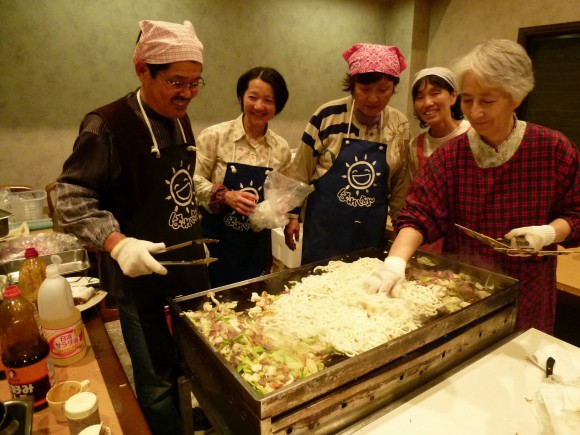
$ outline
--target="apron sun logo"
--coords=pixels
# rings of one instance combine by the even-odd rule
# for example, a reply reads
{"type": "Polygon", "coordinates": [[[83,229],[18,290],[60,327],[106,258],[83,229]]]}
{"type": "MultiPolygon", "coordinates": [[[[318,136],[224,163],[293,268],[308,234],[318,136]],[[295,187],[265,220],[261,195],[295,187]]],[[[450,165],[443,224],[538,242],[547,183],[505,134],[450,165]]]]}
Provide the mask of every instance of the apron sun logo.
{"type": "MultiPolygon", "coordinates": [[[[240,231],[249,231],[251,228],[250,222],[246,216],[240,215],[233,210],[224,217],[224,222],[226,226],[230,227],[235,230],[240,231]]],[[[244,186],[244,183],[239,183],[240,191],[250,192],[258,198],[260,198],[259,191],[262,191],[263,186],[259,186],[259,187],[255,189],[253,180],[250,180],[249,186],[244,186]]],[[[259,203],[259,199],[255,201],[259,203]]]]}
{"type": "MultiPolygon", "coordinates": [[[[250,183],[250,185],[246,187],[244,187],[243,183],[240,183],[240,191],[246,191],[253,194],[254,195],[258,198],[260,197],[259,192],[260,191],[261,191],[263,186],[259,186],[259,187],[257,190],[253,185],[253,180],[251,180],[250,183]]],[[[255,201],[258,202],[258,201],[259,200],[255,201]]]]}
{"type": "Polygon", "coordinates": [[[181,228],[191,228],[198,220],[198,214],[195,206],[196,204],[194,193],[193,182],[189,165],[184,169],[182,160],[179,169],[172,168],[173,174],[170,180],[164,180],[169,187],[169,194],[165,199],[173,202],[175,206],[170,216],[169,223],[171,227],[176,229],[181,228]],[[184,209],[181,212],[180,208],[184,209]]]}
{"type": "Polygon", "coordinates": [[[375,183],[376,177],[382,174],[375,171],[374,166],[376,164],[375,160],[372,164],[367,161],[367,155],[365,154],[364,160],[359,161],[356,155],[354,159],[354,163],[350,164],[347,161],[345,164],[347,168],[346,174],[340,176],[347,180],[348,184],[339,190],[337,196],[339,201],[346,204],[351,207],[370,207],[375,203],[376,199],[375,197],[364,195],[369,193],[369,188],[378,186],[375,183]],[[354,190],[354,196],[352,190],[354,190]]]}
{"type": "Polygon", "coordinates": [[[367,156],[365,155],[364,160],[359,161],[355,155],[355,162],[352,164],[346,163],[347,170],[347,174],[341,177],[347,179],[348,185],[344,188],[348,190],[351,186],[356,192],[357,197],[361,190],[368,193],[370,187],[376,187],[375,181],[376,177],[382,174],[375,172],[374,166],[376,165],[376,161],[373,161],[372,164],[367,161],[367,156]]]}
{"type": "Polygon", "coordinates": [[[191,205],[193,196],[192,179],[188,169],[182,169],[176,170],[173,168],[174,173],[171,180],[166,180],[166,182],[169,186],[170,195],[165,198],[168,200],[173,200],[176,205],[175,211],[178,211],[178,207],[185,207],[189,213],[189,206],[191,205]]]}

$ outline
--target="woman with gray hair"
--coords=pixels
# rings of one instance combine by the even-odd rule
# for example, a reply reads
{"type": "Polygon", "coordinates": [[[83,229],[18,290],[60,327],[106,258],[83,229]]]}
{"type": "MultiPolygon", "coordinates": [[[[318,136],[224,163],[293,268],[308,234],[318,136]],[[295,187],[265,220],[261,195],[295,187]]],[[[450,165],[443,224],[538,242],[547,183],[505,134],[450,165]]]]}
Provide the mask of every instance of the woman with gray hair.
{"type": "Polygon", "coordinates": [[[406,199],[408,204],[399,214],[396,224],[398,235],[383,266],[367,278],[366,285],[370,292],[383,291],[394,297],[404,276],[407,261],[423,242],[431,243],[444,235],[443,253],[520,279],[520,303],[517,320],[518,329],[536,328],[549,333],[553,333],[556,298],[556,258],[552,256],[507,256],[459,231],[455,223],[495,238],[506,238],[516,245],[516,238],[523,237],[534,251],[557,249],[556,244],[571,247],[580,246],[580,156],[577,147],[561,133],[517,119],[514,112],[534,86],[531,60],[521,46],[509,40],[490,40],[476,47],[456,64],[456,72],[462,93],[462,111],[473,127],[469,131],[447,142],[430,157],[424,168],[413,181],[406,199]]]}

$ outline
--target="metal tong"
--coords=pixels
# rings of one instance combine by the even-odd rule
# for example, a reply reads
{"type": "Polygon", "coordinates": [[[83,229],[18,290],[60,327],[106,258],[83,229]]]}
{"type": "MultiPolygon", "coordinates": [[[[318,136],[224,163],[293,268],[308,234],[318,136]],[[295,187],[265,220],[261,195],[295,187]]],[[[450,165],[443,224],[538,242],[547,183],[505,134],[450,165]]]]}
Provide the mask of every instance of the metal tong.
{"type": "MultiPolygon", "coordinates": [[[[176,260],[160,261],[159,263],[164,266],[183,266],[206,265],[212,263],[219,259],[212,257],[206,257],[206,258],[191,260],[176,260]]],[[[200,238],[184,242],[167,247],[158,253],[164,253],[196,244],[215,243],[219,242],[219,239],[204,238],[200,238]]]]}
{"type": "Polygon", "coordinates": [[[192,260],[187,260],[165,261],[159,261],[159,264],[166,266],[185,266],[202,265],[206,265],[214,262],[218,260],[218,258],[210,257],[205,257],[207,258],[192,260]]]}
{"type": "Polygon", "coordinates": [[[512,256],[529,256],[536,255],[540,256],[549,255],[562,255],[576,253],[576,251],[563,250],[549,251],[545,251],[543,250],[537,251],[530,247],[524,236],[517,236],[514,247],[509,240],[503,239],[495,239],[470,229],[457,224],[454,225],[468,235],[491,247],[496,251],[512,256]]]}
{"type": "Polygon", "coordinates": [[[184,242],[167,247],[163,250],[158,253],[163,253],[178,249],[185,247],[190,246],[194,244],[216,243],[220,241],[218,239],[204,238],[199,238],[201,239],[196,239],[184,242]]]}

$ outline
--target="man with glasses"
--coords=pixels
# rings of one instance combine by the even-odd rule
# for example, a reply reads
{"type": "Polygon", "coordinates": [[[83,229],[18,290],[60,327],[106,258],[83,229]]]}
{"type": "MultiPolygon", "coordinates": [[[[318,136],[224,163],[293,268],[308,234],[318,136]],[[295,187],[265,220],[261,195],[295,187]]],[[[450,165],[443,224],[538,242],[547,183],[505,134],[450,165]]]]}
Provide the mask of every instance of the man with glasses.
{"type": "Polygon", "coordinates": [[[163,254],[164,247],[201,237],[200,219],[194,190],[195,142],[187,112],[188,105],[205,83],[202,77],[203,49],[191,23],[186,21],[182,24],[146,20],[139,23],[141,29],[133,59],[136,73],[141,83],[140,88],[112,103],[91,112],[83,120],[71,155],[64,164],[57,186],[57,206],[61,214],[61,225],[65,231],[76,235],[82,244],[99,250],[99,271],[102,287],[116,298],[124,339],[132,361],[137,396],[146,418],[154,434],[175,434],[181,432],[181,419],[178,406],[176,382],[178,371],[171,335],[164,314],[166,298],[203,291],[208,288],[207,266],[163,267],[160,260],[192,260],[206,257],[202,245],[195,245],[163,254]]]}

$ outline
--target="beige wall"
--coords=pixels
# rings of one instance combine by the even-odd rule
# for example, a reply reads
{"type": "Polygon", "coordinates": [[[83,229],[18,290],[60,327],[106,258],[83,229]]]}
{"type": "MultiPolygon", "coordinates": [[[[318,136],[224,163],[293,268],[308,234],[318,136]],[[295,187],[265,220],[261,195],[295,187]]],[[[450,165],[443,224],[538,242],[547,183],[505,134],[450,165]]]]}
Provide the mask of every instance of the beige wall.
{"type": "Polygon", "coordinates": [[[40,188],[57,177],[72,147],[80,121],[85,113],[122,96],[139,85],[131,61],[140,19],[152,19],[180,22],[186,19],[191,21],[205,47],[204,76],[208,85],[191,104],[189,111],[195,134],[210,125],[236,117],[241,112],[234,93],[237,78],[252,66],[265,65],[277,68],[286,77],[291,97],[285,109],[272,123],[273,128],[295,146],[311,114],[321,103],[343,96],[340,84],[347,67],[340,53],[351,45],[360,42],[384,43],[387,5],[383,0],[160,0],[153,2],[149,0],[36,0],[32,2],[0,0],[0,15],[3,19],[0,28],[0,164],[1,170],[0,183],[28,183],[40,188]]]}
{"type": "MultiPolygon", "coordinates": [[[[489,38],[504,38],[517,41],[519,28],[569,22],[580,21],[580,0],[454,0],[415,0],[415,21],[414,34],[415,38],[412,53],[412,66],[409,72],[410,81],[418,70],[425,67],[436,66],[450,66],[454,60],[464,55],[476,45],[489,38]],[[424,18],[426,13],[429,17],[426,24],[424,18]],[[428,33],[427,39],[424,38],[424,32],[428,33]]],[[[409,86],[407,90],[407,112],[412,125],[412,130],[415,134],[419,132],[418,122],[412,117],[412,105],[409,86]]]]}
{"type": "Polygon", "coordinates": [[[208,85],[192,103],[189,112],[196,133],[207,126],[237,116],[239,109],[235,96],[235,82],[242,72],[259,64],[272,66],[280,70],[288,82],[290,97],[287,107],[272,124],[272,128],[287,138],[292,145],[296,144],[312,112],[322,103],[341,96],[340,82],[347,68],[340,55],[344,49],[357,42],[383,43],[400,46],[409,64],[391,104],[407,113],[416,131],[409,94],[410,82],[415,72],[424,66],[447,65],[481,41],[493,37],[517,39],[518,28],[580,20],[579,0],[388,0],[173,0],[94,0],[36,0],[32,2],[0,0],[0,15],[3,19],[0,37],[0,183],[26,183],[41,188],[57,176],[72,147],[80,121],[86,112],[121,96],[139,85],[130,62],[140,19],[155,19],[178,22],[187,19],[192,21],[206,49],[204,71],[208,85]]]}
{"type": "Polygon", "coordinates": [[[519,28],[569,22],[580,21],[580,1],[574,0],[443,0],[431,2],[430,39],[428,50],[428,66],[444,63],[448,63],[466,53],[475,45],[489,38],[503,38],[517,40],[519,28]]]}

